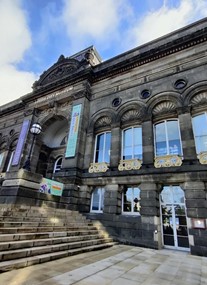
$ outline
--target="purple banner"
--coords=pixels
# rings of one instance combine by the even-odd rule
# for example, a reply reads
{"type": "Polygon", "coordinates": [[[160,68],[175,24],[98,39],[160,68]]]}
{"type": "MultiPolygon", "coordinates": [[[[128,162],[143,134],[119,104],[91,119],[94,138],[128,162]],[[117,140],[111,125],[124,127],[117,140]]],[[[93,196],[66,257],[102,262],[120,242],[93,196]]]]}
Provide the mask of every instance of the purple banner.
{"type": "Polygon", "coordinates": [[[23,147],[27,133],[29,126],[30,122],[29,120],[25,120],[23,123],[22,127],[18,141],[14,156],[12,162],[12,166],[18,165],[21,155],[23,147]]]}

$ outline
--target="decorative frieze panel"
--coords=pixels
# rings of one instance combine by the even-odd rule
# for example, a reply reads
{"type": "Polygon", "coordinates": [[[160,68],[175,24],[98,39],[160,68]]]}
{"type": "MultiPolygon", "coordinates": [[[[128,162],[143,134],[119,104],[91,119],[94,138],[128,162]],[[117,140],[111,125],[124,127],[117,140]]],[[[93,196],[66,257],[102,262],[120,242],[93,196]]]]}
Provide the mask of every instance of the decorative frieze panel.
{"type": "Polygon", "coordinates": [[[102,163],[91,163],[89,169],[89,173],[100,173],[105,172],[109,169],[108,166],[110,165],[105,162],[100,162],[102,163]]]}
{"type": "Polygon", "coordinates": [[[120,160],[120,162],[118,168],[119,171],[128,170],[136,170],[140,169],[142,165],[142,161],[138,159],[132,159],[130,160],[120,160]]]}
{"type": "Polygon", "coordinates": [[[165,156],[160,156],[155,158],[155,160],[154,164],[155,168],[168,167],[172,167],[181,166],[182,164],[182,158],[180,156],[176,155],[167,155],[165,156]]]}
{"type": "Polygon", "coordinates": [[[198,156],[199,162],[202,164],[207,164],[207,152],[201,152],[198,156]]]}

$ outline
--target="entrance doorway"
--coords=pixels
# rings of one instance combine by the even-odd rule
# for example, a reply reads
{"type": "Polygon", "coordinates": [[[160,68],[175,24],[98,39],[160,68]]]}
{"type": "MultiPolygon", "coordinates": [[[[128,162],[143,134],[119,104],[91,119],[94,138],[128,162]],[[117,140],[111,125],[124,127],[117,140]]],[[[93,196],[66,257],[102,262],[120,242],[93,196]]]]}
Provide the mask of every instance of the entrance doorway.
{"type": "Polygon", "coordinates": [[[163,244],[165,248],[170,248],[184,250],[189,250],[189,243],[187,225],[186,211],[185,206],[184,191],[178,186],[165,186],[162,191],[160,195],[161,220],[162,226],[162,234],[163,244]]]}

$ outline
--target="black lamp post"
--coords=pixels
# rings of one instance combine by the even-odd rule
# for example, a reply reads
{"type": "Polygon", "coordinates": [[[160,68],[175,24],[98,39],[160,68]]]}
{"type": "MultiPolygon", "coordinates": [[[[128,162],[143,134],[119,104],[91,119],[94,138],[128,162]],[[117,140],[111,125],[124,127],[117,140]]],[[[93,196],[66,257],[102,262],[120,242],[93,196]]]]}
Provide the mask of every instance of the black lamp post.
{"type": "Polygon", "coordinates": [[[34,123],[30,129],[30,133],[33,134],[32,142],[30,147],[30,151],[29,152],[28,157],[23,167],[23,169],[25,169],[29,171],[31,171],[30,163],[31,155],[34,143],[34,142],[36,135],[40,134],[42,130],[42,128],[40,124],[38,123],[34,123]]]}

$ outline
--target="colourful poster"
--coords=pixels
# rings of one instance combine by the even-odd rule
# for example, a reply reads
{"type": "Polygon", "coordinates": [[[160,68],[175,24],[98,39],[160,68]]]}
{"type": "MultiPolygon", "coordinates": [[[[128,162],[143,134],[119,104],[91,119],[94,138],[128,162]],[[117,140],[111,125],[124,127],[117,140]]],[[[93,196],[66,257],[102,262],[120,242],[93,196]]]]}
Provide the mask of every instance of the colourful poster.
{"type": "Polygon", "coordinates": [[[20,134],[17,145],[14,156],[12,162],[12,166],[17,165],[18,165],[21,155],[23,147],[28,130],[30,122],[29,120],[25,120],[23,123],[20,134]]]}
{"type": "Polygon", "coordinates": [[[62,195],[64,184],[56,181],[45,178],[43,178],[41,184],[40,182],[40,187],[39,192],[43,193],[48,194],[59,196],[63,196],[62,195]]]}
{"type": "Polygon", "coordinates": [[[65,157],[73,157],[75,156],[76,146],[77,142],[79,125],[81,110],[81,104],[73,106],[72,113],[71,121],[70,125],[70,129],[68,139],[67,146],[66,150],[65,157]]]}

